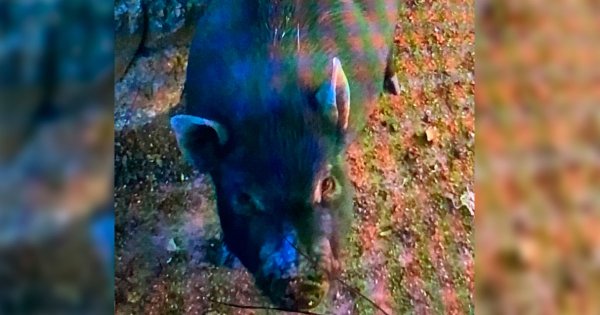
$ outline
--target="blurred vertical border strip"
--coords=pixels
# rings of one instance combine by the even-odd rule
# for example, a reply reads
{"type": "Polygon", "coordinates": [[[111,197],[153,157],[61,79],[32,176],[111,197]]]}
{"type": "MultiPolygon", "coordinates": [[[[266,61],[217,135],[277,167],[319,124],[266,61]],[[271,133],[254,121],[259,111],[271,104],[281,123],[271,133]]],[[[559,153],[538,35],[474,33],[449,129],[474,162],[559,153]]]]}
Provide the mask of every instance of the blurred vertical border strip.
{"type": "Polygon", "coordinates": [[[9,0],[0,2],[0,314],[96,314],[113,313],[114,245],[114,215],[112,203],[114,135],[113,111],[114,107],[114,2],[102,0],[9,0]]]}
{"type": "Polygon", "coordinates": [[[598,14],[600,7],[595,1],[506,1],[482,0],[477,5],[476,125],[477,130],[476,157],[477,208],[476,225],[477,314],[600,314],[600,198],[600,107],[599,71],[600,49],[598,14]]]}

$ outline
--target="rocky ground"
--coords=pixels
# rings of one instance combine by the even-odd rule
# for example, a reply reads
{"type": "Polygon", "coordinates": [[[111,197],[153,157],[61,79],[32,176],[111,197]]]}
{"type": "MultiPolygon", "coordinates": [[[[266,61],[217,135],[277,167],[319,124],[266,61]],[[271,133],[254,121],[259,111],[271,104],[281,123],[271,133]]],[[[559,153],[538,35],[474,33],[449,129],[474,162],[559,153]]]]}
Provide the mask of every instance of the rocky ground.
{"type": "MultiPolygon", "coordinates": [[[[402,91],[400,96],[385,96],[348,154],[352,181],[356,189],[354,221],[342,278],[329,299],[313,312],[321,314],[381,314],[368,299],[390,314],[473,314],[474,266],[473,242],[474,212],[474,5],[473,1],[446,1],[411,1],[403,6],[396,41],[400,52],[396,58],[402,91]]],[[[207,178],[194,172],[184,164],[168,126],[168,118],[179,109],[187,59],[186,44],[177,43],[158,48],[152,47],[134,57],[115,87],[115,102],[116,310],[117,314],[278,314],[282,312],[227,306],[217,302],[224,302],[248,306],[269,306],[255,289],[251,278],[236,261],[223,252],[217,240],[220,233],[211,186],[207,178]]]]}

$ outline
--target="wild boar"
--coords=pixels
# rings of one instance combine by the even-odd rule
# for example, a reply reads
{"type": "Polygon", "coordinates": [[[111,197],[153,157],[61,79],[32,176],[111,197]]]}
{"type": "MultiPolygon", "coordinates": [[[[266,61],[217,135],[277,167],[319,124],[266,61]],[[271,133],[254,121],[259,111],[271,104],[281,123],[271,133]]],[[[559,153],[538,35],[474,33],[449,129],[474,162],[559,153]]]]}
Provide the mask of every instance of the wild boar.
{"type": "Polygon", "coordinates": [[[172,117],[171,124],[184,157],[200,171],[210,174],[216,191],[218,212],[225,243],[254,277],[257,285],[276,305],[290,309],[309,309],[318,305],[328,291],[330,278],[338,268],[343,241],[351,224],[353,204],[353,188],[346,176],[345,150],[383,91],[398,92],[391,60],[393,36],[399,5],[398,1],[304,0],[226,0],[213,2],[198,27],[190,50],[185,87],[187,113],[172,117]]]}

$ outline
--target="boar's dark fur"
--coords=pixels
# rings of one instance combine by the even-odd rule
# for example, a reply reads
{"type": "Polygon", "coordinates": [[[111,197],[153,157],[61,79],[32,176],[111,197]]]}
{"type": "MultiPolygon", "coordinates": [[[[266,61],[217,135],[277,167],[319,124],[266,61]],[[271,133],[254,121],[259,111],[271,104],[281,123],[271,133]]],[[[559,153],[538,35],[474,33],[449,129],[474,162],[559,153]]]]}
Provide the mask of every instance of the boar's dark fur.
{"type": "Polygon", "coordinates": [[[329,288],[329,278],[339,267],[338,260],[352,214],[352,188],[347,179],[344,153],[352,134],[361,127],[368,113],[393,74],[390,55],[398,1],[349,1],[284,0],[274,1],[226,0],[214,1],[199,25],[190,51],[186,84],[186,114],[172,117],[172,125],[183,154],[199,170],[210,174],[216,190],[218,211],[226,245],[254,276],[257,284],[275,304],[292,309],[306,309],[314,307],[322,300],[329,288]]]}

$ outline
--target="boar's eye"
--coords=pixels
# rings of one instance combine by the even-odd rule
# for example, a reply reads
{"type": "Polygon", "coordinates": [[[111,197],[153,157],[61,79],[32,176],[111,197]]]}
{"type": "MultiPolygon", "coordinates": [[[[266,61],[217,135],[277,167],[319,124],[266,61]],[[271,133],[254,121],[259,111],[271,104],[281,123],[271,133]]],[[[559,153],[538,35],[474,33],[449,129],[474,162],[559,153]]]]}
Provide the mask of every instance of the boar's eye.
{"type": "Polygon", "coordinates": [[[261,209],[259,208],[257,203],[253,197],[248,193],[242,192],[237,195],[236,199],[237,209],[243,214],[255,214],[261,212],[261,209]]]}
{"type": "Polygon", "coordinates": [[[337,185],[335,178],[333,176],[329,176],[325,178],[324,178],[321,183],[321,194],[322,198],[326,200],[330,200],[333,196],[336,191],[337,185]]]}
{"type": "Polygon", "coordinates": [[[249,205],[253,202],[252,199],[252,197],[247,193],[243,192],[238,195],[238,200],[237,200],[240,205],[249,205]]]}

